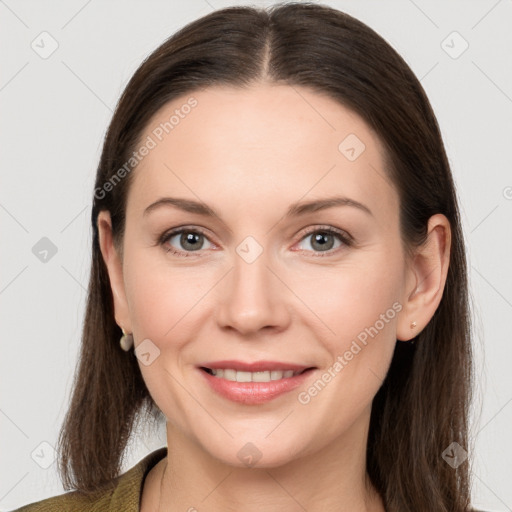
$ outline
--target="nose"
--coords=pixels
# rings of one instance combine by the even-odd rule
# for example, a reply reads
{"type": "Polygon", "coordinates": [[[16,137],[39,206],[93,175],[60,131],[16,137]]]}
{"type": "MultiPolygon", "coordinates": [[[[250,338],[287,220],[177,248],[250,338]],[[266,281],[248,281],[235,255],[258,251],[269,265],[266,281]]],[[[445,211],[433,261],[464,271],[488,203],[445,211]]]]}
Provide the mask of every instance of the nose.
{"type": "Polygon", "coordinates": [[[284,277],[273,269],[265,251],[250,263],[236,252],[234,258],[234,266],[220,284],[218,304],[216,310],[216,319],[220,328],[225,329],[232,329],[245,336],[253,335],[264,329],[268,331],[269,329],[279,332],[286,329],[290,321],[291,299],[294,295],[286,285],[284,277]]]}

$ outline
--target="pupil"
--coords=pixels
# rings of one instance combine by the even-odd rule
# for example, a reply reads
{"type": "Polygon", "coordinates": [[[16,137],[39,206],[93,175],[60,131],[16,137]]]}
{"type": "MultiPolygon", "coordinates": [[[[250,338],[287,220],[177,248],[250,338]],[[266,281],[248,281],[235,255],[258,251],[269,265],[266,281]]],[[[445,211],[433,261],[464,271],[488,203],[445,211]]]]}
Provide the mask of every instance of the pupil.
{"type": "Polygon", "coordinates": [[[317,233],[314,237],[314,243],[319,243],[319,247],[322,249],[327,250],[331,248],[332,248],[332,235],[325,233],[317,233]],[[331,239],[331,244],[328,243],[330,242],[325,242],[325,239],[330,237],[331,239]]]}
{"type": "Polygon", "coordinates": [[[197,249],[197,247],[201,245],[197,243],[198,239],[201,235],[199,234],[190,233],[182,235],[182,241],[183,247],[187,248],[192,249],[197,249]],[[187,246],[187,244],[191,244],[188,247],[187,246]]]}

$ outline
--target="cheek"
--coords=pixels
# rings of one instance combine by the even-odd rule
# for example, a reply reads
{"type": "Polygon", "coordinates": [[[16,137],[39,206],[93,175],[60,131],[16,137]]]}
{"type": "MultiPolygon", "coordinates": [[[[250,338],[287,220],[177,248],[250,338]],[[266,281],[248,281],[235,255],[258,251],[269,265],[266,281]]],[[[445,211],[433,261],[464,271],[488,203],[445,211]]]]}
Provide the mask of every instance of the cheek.
{"type": "Polygon", "coordinates": [[[134,335],[138,345],[148,339],[158,347],[159,354],[148,366],[139,361],[139,366],[146,385],[153,399],[169,420],[180,423],[182,428],[186,427],[182,419],[187,417],[190,405],[187,401],[190,396],[182,391],[180,367],[184,360],[189,361],[187,354],[189,347],[188,343],[197,332],[197,315],[201,307],[200,300],[211,286],[205,273],[200,273],[191,268],[173,266],[154,249],[133,251],[127,256],[124,267],[125,285],[134,335]]]}
{"type": "Polygon", "coordinates": [[[398,289],[401,269],[399,265],[390,266],[391,259],[374,255],[366,265],[355,265],[350,268],[339,268],[328,277],[317,275],[316,286],[303,282],[301,296],[308,297],[307,305],[312,311],[310,330],[315,329],[326,353],[318,379],[310,388],[304,390],[298,399],[312,415],[321,418],[330,417],[334,407],[339,413],[335,419],[331,419],[322,426],[327,437],[336,435],[340,430],[347,428],[371,403],[386,375],[396,346],[396,322],[402,307],[399,301],[398,289]]]}
{"type": "Polygon", "coordinates": [[[294,291],[304,302],[325,330],[328,338],[339,340],[353,338],[367,327],[374,325],[384,314],[385,328],[379,323],[380,330],[389,330],[389,326],[396,321],[397,307],[392,305],[399,299],[402,275],[400,265],[395,259],[385,255],[374,253],[345,265],[330,269],[313,269],[308,272],[308,277],[295,283],[294,291]]]}
{"type": "Polygon", "coordinates": [[[204,272],[198,272],[197,269],[174,266],[167,262],[164,254],[157,254],[157,248],[146,251],[132,252],[132,257],[127,256],[124,269],[126,291],[134,332],[138,338],[147,338],[159,340],[171,335],[172,329],[179,327],[181,331],[187,323],[188,316],[209,287],[207,277],[204,272]]]}
{"type": "Polygon", "coordinates": [[[323,333],[321,339],[329,359],[325,361],[326,367],[331,367],[337,361],[337,366],[331,370],[336,375],[335,384],[331,386],[332,400],[338,401],[341,397],[357,409],[372,398],[378,389],[388,370],[396,343],[396,323],[402,307],[399,301],[402,272],[400,258],[391,254],[379,253],[375,252],[351,265],[341,266],[335,269],[327,276],[318,271],[315,279],[304,281],[300,293],[300,297],[307,297],[306,303],[314,314],[311,318],[317,333],[323,333]]]}

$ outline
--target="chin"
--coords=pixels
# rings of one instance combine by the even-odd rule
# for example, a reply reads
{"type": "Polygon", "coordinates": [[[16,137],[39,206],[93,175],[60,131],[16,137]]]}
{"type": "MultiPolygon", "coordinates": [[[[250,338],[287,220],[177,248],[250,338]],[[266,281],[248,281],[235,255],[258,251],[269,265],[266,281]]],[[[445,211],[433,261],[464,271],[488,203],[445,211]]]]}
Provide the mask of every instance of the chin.
{"type": "Polygon", "coordinates": [[[257,440],[253,442],[245,440],[241,441],[237,441],[231,440],[227,443],[221,446],[209,447],[204,447],[214,458],[227,465],[239,468],[273,468],[282,466],[287,464],[301,456],[293,450],[292,447],[284,443],[276,437],[276,440],[272,442],[266,441],[267,442],[257,440]]]}

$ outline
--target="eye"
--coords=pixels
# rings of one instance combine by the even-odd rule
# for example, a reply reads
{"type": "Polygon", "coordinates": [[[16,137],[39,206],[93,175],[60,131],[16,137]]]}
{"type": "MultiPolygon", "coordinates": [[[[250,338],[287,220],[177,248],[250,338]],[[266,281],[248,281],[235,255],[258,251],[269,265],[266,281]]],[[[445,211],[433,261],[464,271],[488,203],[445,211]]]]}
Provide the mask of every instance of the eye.
{"type": "MultiPolygon", "coordinates": [[[[182,227],[177,228],[165,233],[160,237],[159,242],[167,251],[178,256],[190,257],[191,256],[200,256],[200,254],[195,255],[192,253],[201,251],[204,249],[215,247],[209,240],[205,233],[201,229],[182,227]],[[211,247],[204,247],[205,242],[209,243],[211,247]]],[[[320,226],[310,230],[302,237],[301,241],[311,239],[309,244],[316,257],[328,256],[338,252],[336,249],[343,246],[347,247],[351,246],[353,242],[351,236],[344,232],[328,226],[320,226]],[[333,249],[336,243],[338,239],[338,245],[333,249]]],[[[307,248],[300,251],[311,251],[307,248]]]]}
{"type": "Polygon", "coordinates": [[[205,240],[213,246],[206,236],[201,230],[188,228],[179,228],[163,234],[160,240],[160,244],[164,246],[167,251],[177,255],[188,257],[190,253],[199,251],[205,248],[204,245],[205,240]],[[181,246],[182,249],[176,249],[175,245],[181,246]]]}
{"type": "MultiPolygon", "coordinates": [[[[335,244],[337,239],[340,243],[335,249],[343,245],[348,247],[352,245],[351,237],[347,234],[331,227],[317,227],[308,231],[302,240],[310,240],[309,244],[315,252],[327,253],[325,256],[338,252],[337,250],[332,250],[335,244]]],[[[324,257],[324,254],[317,254],[316,256],[324,257]]]]}

